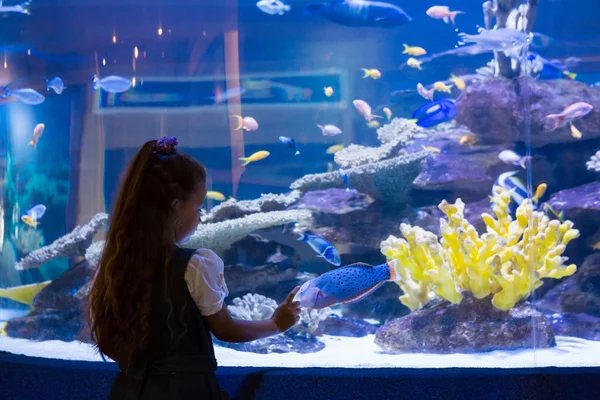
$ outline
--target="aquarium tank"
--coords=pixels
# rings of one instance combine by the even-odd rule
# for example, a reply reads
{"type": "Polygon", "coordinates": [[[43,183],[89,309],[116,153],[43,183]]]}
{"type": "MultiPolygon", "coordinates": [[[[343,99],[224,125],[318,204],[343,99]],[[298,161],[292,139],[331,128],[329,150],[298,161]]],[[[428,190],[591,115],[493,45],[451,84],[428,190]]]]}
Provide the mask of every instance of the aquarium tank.
{"type": "Polygon", "coordinates": [[[510,0],[473,1],[251,0],[3,0],[0,5],[0,185],[0,350],[29,356],[104,362],[91,344],[86,319],[87,296],[103,249],[109,219],[126,165],[145,141],[175,135],[180,148],[206,165],[208,194],[197,230],[185,247],[212,249],[223,259],[229,294],[225,304],[235,319],[266,319],[296,285],[303,308],[298,324],[283,334],[243,344],[215,342],[217,360],[223,366],[344,367],[469,367],[600,366],[600,155],[600,1],[510,0]]]}

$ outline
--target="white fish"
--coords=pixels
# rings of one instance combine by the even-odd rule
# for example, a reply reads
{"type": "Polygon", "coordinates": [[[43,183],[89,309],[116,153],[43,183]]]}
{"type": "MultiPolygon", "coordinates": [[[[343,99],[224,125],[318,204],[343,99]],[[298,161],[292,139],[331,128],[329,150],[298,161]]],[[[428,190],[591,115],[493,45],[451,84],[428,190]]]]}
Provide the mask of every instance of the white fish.
{"type": "Polygon", "coordinates": [[[503,28],[499,29],[494,29],[490,30],[480,29],[478,34],[472,35],[461,32],[459,35],[463,43],[475,43],[481,46],[482,48],[493,51],[506,51],[526,45],[531,42],[531,35],[512,28],[503,28]]]}
{"type": "Polygon", "coordinates": [[[253,131],[257,130],[259,127],[259,125],[255,118],[249,116],[243,117],[239,115],[233,115],[234,118],[236,118],[238,124],[236,128],[233,130],[239,130],[243,128],[244,130],[249,131],[253,131]]]}
{"type": "Polygon", "coordinates": [[[121,93],[127,91],[132,85],[131,80],[118,76],[113,75],[105,77],[100,79],[95,75],[93,75],[93,91],[97,90],[100,88],[110,93],[121,93]]]}
{"type": "Polygon", "coordinates": [[[431,88],[430,90],[425,89],[423,85],[419,82],[417,86],[417,91],[423,98],[428,99],[433,102],[434,94],[436,90],[435,88],[431,88]]]}
{"type": "Polygon", "coordinates": [[[64,90],[66,87],[64,84],[63,80],[57,76],[50,80],[49,82],[46,78],[46,87],[47,91],[50,91],[50,89],[54,90],[55,93],[60,95],[64,90]]]}
{"type": "Polygon", "coordinates": [[[28,88],[14,89],[14,90],[4,87],[2,95],[0,97],[4,99],[10,96],[12,96],[23,103],[31,105],[39,105],[45,101],[45,97],[34,89],[28,88]]]}
{"type": "Polygon", "coordinates": [[[338,135],[342,133],[341,129],[334,125],[329,124],[327,125],[316,125],[321,129],[323,137],[324,136],[334,136],[338,135]]]}
{"type": "Polygon", "coordinates": [[[1,1],[0,4],[0,13],[13,12],[25,14],[29,15],[30,13],[29,6],[32,0],[28,0],[24,2],[17,5],[9,6],[3,6],[1,1]]]}
{"type": "Polygon", "coordinates": [[[512,164],[515,165],[523,167],[521,168],[526,168],[526,161],[531,157],[522,156],[511,150],[505,150],[500,152],[498,156],[499,159],[508,164],[512,164]]]}
{"type": "Polygon", "coordinates": [[[374,115],[372,114],[372,110],[369,104],[364,101],[364,100],[357,99],[353,101],[353,103],[355,107],[364,118],[368,121],[370,121],[375,118],[381,118],[380,116],[374,115]]]}
{"type": "Polygon", "coordinates": [[[554,130],[558,128],[562,127],[574,120],[582,117],[588,114],[594,108],[591,104],[584,102],[577,102],[566,107],[561,113],[557,114],[552,114],[548,115],[543,119],[548,119],[552,121],[552,125],[549,130],[554,130]]]}
{"type": "Polygon", "coordinates": [[[285,4],[279,0],[261,0],[256,3],[256,6],[262,11],[270,15],[282,15],[291,10],[290,6],[285,4]]]}
{"type": "Polygon", "coordinates": [[[432,6],[426,11],[426,15],[432,18],[437,19],[442,19],[446,23],[452,22],[453,26],[455,23],[455,19],[457,14],[466,14],[462,11],[450,11],[448,6],[437,6],[432,6]]]}

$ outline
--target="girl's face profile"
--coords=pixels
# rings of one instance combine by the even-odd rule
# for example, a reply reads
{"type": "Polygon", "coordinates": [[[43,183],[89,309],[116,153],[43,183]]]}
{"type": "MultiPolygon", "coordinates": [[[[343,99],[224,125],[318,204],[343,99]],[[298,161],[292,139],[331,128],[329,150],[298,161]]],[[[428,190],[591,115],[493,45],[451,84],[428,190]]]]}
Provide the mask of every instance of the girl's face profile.
{"type": "Polygon", "coordinates": [[[206,187],[205,183],[199,183],[195,192],[188,198],[186,202],[176,201],[175,207],[176,217],[176,225],[174,230],[175,236],[175,240],[177,244],[182,244],[188,241],[192,234],[195,232],[196,228],[201,221],[200,216],[201,209],[206,197],[206,187]]]}

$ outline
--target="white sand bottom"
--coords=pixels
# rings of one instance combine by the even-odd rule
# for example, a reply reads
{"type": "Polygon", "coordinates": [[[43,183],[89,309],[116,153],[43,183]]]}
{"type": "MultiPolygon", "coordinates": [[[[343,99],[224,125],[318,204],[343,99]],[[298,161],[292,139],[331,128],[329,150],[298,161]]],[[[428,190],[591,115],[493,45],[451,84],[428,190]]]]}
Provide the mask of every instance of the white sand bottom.
{"type": "MultiPolygon", "coordinates": [[[[215,346],[219,366],[288,367],[394,368],[442,368],[455,367],[500,368],[547,367],[551,366],[568,367],[600,366],[600,341],[592,341],[570,337],[556,337],[557,346],[549,349],[509,351],[498,351],[474,354],[448,354],[444,355],[419,353],[411,354],[385,354],[374,342],[374,334],[361,338],[354,338],[325,336],[320,338],[326,345],[325,349],[319,352],[308,354],[289,353],[285,354],[259,354],[243,352],[215,346]]],[[[29,340],[13,338],[2,335],[0,339],[0,351],[29,356],[70,360],[102,361],[91,345],[78,342],[49,341],[35,342],[29,340]]]]}

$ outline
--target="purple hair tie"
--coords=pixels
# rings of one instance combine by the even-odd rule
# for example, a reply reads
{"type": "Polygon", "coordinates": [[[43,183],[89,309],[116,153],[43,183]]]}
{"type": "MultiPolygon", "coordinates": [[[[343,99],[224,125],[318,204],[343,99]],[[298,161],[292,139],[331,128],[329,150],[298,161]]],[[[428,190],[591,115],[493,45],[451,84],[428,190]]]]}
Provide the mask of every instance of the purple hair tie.
{"type": "Polygon", "coordinates": [[[161,138],[156,142],[154,151],[158,153],[163,155],[167,155],[171,154],[175,152],[178,144],[178,140],[175,136],[169,137],[166,136],[161,138]]]}

